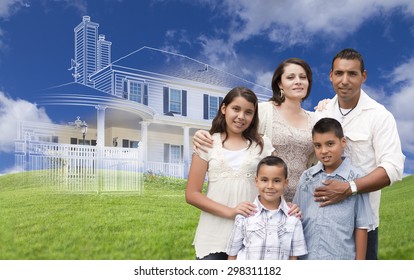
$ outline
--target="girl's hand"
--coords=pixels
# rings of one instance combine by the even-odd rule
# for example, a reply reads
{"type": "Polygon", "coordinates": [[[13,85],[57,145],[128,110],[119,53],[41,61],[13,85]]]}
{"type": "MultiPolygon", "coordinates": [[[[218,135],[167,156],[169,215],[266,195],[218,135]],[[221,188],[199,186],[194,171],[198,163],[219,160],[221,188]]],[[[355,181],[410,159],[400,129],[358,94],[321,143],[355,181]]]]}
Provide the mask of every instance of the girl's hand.
{"type": "Polygon", "coordinates": [[[257,212],[256,207],[253,203],[246,201],[239,204],[234,208],[233,207],[234,213],[234,214],[232,218],[235,218],[238,214],[242,215],[246,217],[252,216],[257,212]]]}
{"type": "Polygon", "coordinates": [[[204,130],[199,130],[194,134],[193,139],[194,151],[196,152],[199,150],[206,152],[208,152],[208,148],[212,148],[212,145],[213,141],[209,132],[204,130]]]}
{"type": "Polygon", "coordinates": [[[302,219],[302,214],[301,210],[299,206],[293,203],[289,202],[287,202],[287,206],[288,205],[290,209],[288,213],[290,216],[294,215],[300,219],[301,221],[302,219]]]}

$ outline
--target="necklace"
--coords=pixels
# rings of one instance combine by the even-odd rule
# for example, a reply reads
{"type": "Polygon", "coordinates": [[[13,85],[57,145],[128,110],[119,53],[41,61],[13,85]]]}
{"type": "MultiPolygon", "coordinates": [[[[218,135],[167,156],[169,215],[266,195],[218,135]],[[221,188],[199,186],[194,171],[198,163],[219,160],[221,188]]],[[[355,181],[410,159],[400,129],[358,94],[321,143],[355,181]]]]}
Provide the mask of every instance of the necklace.
{"type": "Polygon", "coordinates": [[[342,116],[341,118],[342,120],[342,124],[344,120],[347,115],[349,114],[356,108],[357,104],[348,111],[349,112],[344,113],[342,112],[341,107],[339,101],[338,102],[338,107],[339,111],[342,116]]]}

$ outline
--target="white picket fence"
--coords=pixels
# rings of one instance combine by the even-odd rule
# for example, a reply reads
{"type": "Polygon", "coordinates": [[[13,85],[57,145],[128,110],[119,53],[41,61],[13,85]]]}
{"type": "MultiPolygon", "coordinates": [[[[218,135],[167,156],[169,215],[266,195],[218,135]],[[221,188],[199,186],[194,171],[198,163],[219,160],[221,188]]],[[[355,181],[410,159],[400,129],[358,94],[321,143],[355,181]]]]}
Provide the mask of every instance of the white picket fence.
{"type": "Polygon", "coordinates": [[[144,164],[141,157],[142,153],[140,148],[116,148],[108,147],[98,148],[94,146],[59,144],[41,142],[25,141],[17,141],[15,146],[16,150],[16,165],[21,167],[22,170],[42,170],[43,178],[50,180],[56,190],[64,191],[87,192],[123,192],[127,191],[136,192],[141,192],[143,189],[144,164]]]}

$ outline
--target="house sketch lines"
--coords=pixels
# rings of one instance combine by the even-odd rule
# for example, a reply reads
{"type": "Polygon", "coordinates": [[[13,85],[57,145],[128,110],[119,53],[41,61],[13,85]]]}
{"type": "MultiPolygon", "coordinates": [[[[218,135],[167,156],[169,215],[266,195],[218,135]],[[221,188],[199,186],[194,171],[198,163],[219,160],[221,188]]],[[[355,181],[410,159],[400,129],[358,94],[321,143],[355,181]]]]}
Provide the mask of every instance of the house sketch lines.
{"type": "MultiPolygon", "coordinates": [[[[100,171],[104,170],[107,174],[126,170],[131,173],[140,174],[149,173],[182,178],[186,178],[191,160],[191,137],[199,129],[208,130],[224,96],[233,87],[244,86],[253,90],[261,101],[268,100],[271,95],[271,90],[187,56],[155,48],[144,46],[112,62],[111,52],[112,42],[108,41],[105,35],[98,33],[99,24],[91,21],[90,16],[83,16],[82,21],[74,29],[74,56],[70,61],[69,69],[74,81],[47,88],[40,93],[41,105],[57,106],[69,116],[63,127],[76,116],[81,116],[88,124],[87,134],[82,136],[72,129],[65,133],[55,125],[47,136],[44,131],[38,133],[39,125],[31,123],[23,123],[20,128],[20,137],[16,143],[16,162],[23,170],[46,169],[51,165],[33,167],[29,144],[36,142],[37,148],[43,150],[39,145],[57,145],[47,149],[59,150],[61,145],[64,149],[66,169],[71,169],[72,175],[87,166],[89,171],[87,178],[91,178],[100,171]],[[71,150],[78,150],[76,157],[83,159],[82,154],[88,154],[89,161],[73,167],[68,165],[74,164],[70,158],[71,150]],[[22,136],[29,130],[31,134],[29,141],[22,136]]],[[[100,191],[127,189],[121,185],[128,181],[107,178],[106,186],[100,186],[100,191]]],[[[43,155],[45,161],[51,162],[50,153],[43,155]]],[[[43,157],[37,153],[38,158],[43,157]]]]}

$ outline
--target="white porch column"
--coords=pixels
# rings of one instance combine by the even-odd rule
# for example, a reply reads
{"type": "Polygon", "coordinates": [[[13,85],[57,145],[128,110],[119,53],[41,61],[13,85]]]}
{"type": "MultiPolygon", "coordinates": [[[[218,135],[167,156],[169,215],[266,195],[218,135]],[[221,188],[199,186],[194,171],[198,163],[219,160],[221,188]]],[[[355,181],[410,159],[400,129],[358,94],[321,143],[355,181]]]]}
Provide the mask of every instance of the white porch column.
{"type": "Polygon", "coordinates": [[[108,107],[106,106],[98,105],[94,107],[97,109],[97,147],[104,147],[105,145],[105,109],[108,107]]]}
{"type": "Polygon", "coordinates": [[[142,149],[141,149],[143,154],[142,157],[143,162],[145,167],[147,163],[147,159],[148,141],[148,127],[150,123],[146,121],[142,121],[140,122],[141,128],[141,138],[140,147],[142,147],[142,149]]]}
{"type": "Polygon", "coordinates": [[[189,127],[183,127],[183,140],[184,138],[183,145],[183,153],[184,171],[184,178],[187,178],[188,176],[190,159],[189,158],[189,127]]]}

